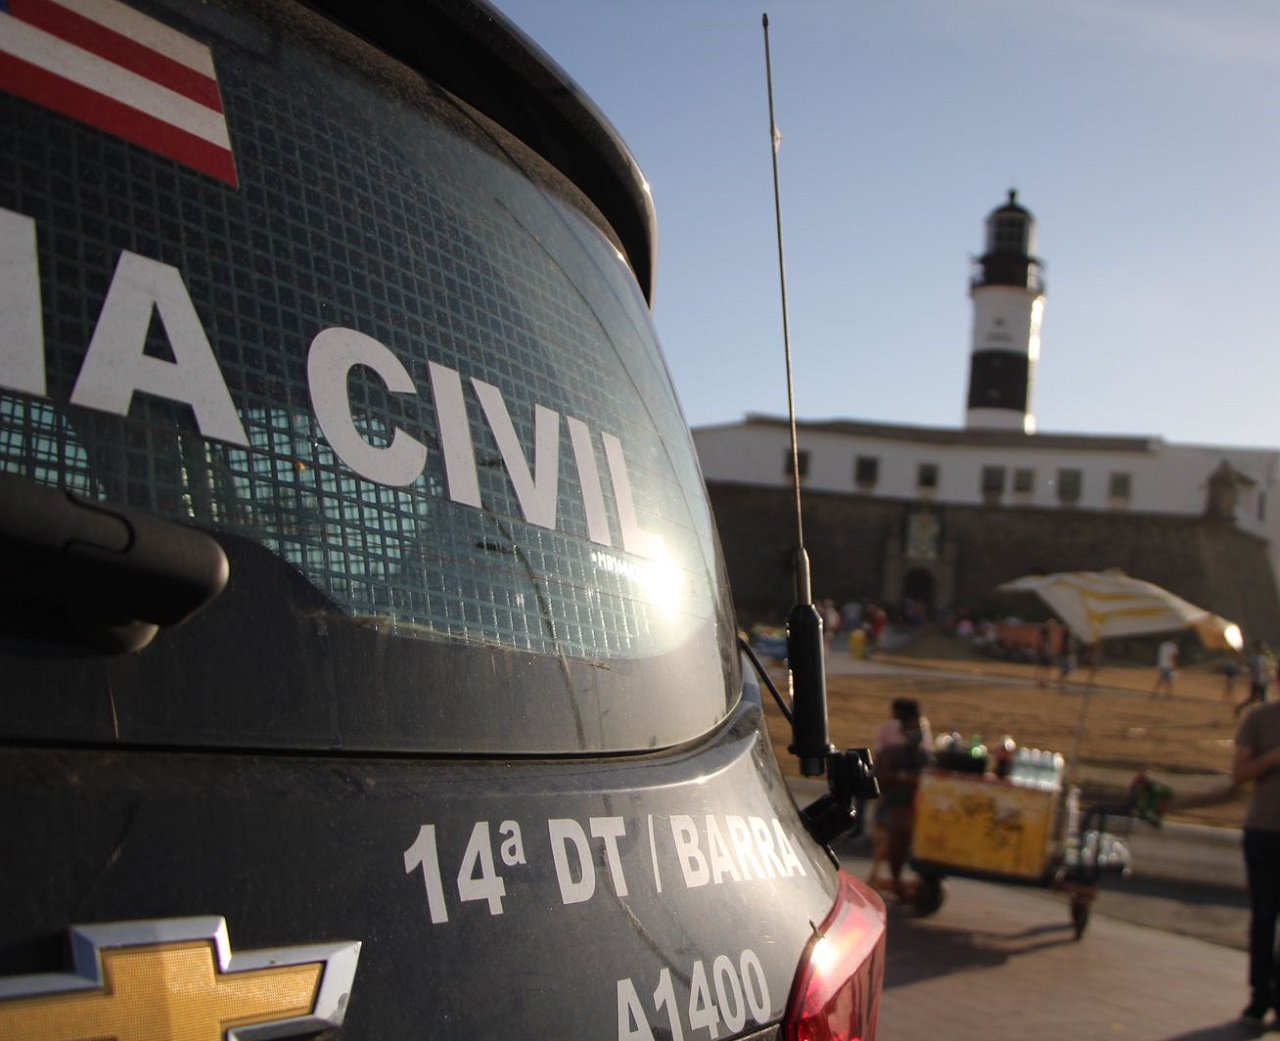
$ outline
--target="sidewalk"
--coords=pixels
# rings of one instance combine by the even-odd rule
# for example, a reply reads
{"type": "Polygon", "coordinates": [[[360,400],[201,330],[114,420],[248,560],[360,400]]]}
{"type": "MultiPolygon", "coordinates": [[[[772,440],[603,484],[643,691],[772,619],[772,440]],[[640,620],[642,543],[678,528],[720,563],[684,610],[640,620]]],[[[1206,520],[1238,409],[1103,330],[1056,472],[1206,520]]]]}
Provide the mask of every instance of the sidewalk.
{"type": "MultiPolygon", "coordinates": [[[[1245,952],[1182,934],[1154,920],[1119,920],[1108,911],[1112,893],[1101,894],[1083,939],[1074,941],[1062,894],[954,878],[944,906],[932,917],[920,918],[907,907],[890,904],[886,972],[878,1035],[884,1041],[941,1036],[951,1041],[1023,1041],[1027,1038],[1109,1038],[1127,1041],[1233,1041],[1258,1037],[1235,1019],[1247,998],[1245,952]]],[[[1187,906],[1183,917],[1205,917],[1205,909],[1187,906]]]]}

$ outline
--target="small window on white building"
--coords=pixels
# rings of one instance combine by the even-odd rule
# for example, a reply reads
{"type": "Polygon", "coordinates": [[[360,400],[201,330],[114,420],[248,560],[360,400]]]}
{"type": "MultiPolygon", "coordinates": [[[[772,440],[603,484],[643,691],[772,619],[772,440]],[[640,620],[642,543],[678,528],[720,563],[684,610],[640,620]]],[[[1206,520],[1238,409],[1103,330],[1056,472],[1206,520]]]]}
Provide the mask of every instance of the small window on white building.
{"type": "Polygon", "coordinates": [[[984,503],[993,504],[999,503],[1004,494],[1006,479],[1006,469],[1001,466],[983,466],[981,473],[981,492],[984,503]]]}
{"type": "Polygon", "coordinates": [[[789,449],[784,456],[784,472],[786,477],[791,478],[795,472],[794,464],[798,461],[799,475],[801,479],[806,478],[808,471],[810,454],[808,450],[799,450],[795,457],[789,449]]]}
{"type": "Polygon", "coordinates": [[[1033,469],[1027,468],[1016,468],[1013,473],[1013,493],[1022,498],[1030,497],[1034,493],[1035,473],[1033,469]]]}
{"type": "Polygon", "coordinates": [[[939,481],[939,469],[936,463],[919,463],[917,470],[917,487],[922,490],[936,491],[939,481]]]}
{"type": "Polygon", "coordinates": [[[1113,505],[1127,504],[1131,500],[1132,490],[1132,474],[1125,472],[1112,472],[1109,476],[1108,495],[1113,505]]]}
{"type": "Polygon", "coordinates": [[[878,481],[879,458],[858,455],[855,459],[854,474],[855,484],[859,490],[868,490],[875,487],[878,481]]]}
{"type": "Polygon", "coordinates": [[[1060,468],[1057,475],[1057,499],[1064,504],[1075,504],[1080,500],[1082,493],[1083,474],[1081,470],[1073,468],[1060,468]]]}

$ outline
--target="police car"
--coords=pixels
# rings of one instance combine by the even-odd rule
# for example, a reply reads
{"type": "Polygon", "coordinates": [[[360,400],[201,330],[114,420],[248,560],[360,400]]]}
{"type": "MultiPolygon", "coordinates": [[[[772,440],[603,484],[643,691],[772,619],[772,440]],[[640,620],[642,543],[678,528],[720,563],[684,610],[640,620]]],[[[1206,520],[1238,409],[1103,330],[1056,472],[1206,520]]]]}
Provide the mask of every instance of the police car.
{"type": "Polygon", "coordinates": [[[695,455],[649,320],[655,224],[644,178],[608,123],[559,68],[492,8],[473,0],[295,4],[273,0],[6,0],[0,12],[0,731],[0,1039],[438,1038],[703,1039],[873,1037],[883,969],[884,906],[836,865],[788,795],[764,729],[759,685],[740,659],[729,592],[695,455]]]}

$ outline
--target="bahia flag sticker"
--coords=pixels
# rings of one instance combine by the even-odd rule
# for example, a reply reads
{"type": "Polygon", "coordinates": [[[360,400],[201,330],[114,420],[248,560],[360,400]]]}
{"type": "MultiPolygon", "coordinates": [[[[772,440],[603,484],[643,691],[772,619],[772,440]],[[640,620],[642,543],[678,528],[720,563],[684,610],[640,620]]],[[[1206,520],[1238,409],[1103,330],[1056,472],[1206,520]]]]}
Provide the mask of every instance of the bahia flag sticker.
{"type": "Polygon", "coordinates": [[[239,184],[210,48],[114,0],[0,0],[0,88],[165,156],[235,187],[239,184]]]}

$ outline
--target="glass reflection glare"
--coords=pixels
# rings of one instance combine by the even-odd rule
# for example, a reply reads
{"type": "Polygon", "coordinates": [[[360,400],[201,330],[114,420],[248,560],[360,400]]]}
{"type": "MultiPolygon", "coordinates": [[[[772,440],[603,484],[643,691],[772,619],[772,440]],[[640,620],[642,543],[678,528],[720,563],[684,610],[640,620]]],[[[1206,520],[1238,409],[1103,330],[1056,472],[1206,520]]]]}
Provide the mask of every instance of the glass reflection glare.
{"type": "Polygon", "coordinates": [[[685,607],[687,584],[681,568],[661,536],[649,535],[645,558],[626,559],[613,554],[598,551],[593,554],[593,561],[598,567],[626,577],[638,594],[638,598],[665,617],[673,617],[685,607]]]}

